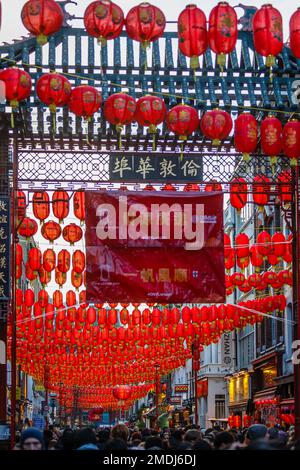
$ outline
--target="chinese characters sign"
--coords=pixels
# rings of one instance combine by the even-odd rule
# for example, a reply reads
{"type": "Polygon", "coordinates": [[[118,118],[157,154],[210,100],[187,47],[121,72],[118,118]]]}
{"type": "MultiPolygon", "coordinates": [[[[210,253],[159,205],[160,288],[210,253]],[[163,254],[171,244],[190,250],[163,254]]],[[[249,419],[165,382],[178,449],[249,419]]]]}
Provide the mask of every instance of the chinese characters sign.
{"type": "Polygon", "coordinates": [[[10,210],[9,212],[10,205],[9,198],[5,196],[0,196],[0,300],[7,300],[9,297],[9,262],[10,240],[10,230],[9,226],[10,220],[10,210]]]}
{"type": "Polygon", "coordinates": [[[188,384],[178,384],[174,386],[174,391],[175,395],[177,393],[188,393],[188,384]]]}
{"type": "Polygon", "coordinates": [[[202,181],[202,156],[198,155],[188,156],[181,157],[179,154],[164,154],[160,155],[148,153],[129,155],[118,153],[110,153],[110,181],[115,182],[120,182],[124,181],[129,182],[154,182],[158,183],[170,181],[174,181],[183,183],[188,182],[202,181]]]}
{"type": "Polygon", "coordinates": [[[86,208],[87,302],[111,302],[206,303],[217,303],[225,301],[225,283],[223,233],[223,197],[221,193],[198,193],[190,192],[173,194],[166,192],[86,191],[86,208]]]}

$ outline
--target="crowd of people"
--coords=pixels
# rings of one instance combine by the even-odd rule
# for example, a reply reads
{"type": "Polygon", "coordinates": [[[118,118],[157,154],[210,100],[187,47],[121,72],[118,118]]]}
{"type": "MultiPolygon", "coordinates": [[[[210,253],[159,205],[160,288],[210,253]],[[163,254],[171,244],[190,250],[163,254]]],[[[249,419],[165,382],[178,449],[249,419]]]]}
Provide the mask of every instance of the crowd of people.
{"type": "Polygon", "coordinates": [[[90,427],[84,427],[76,430],[69,427],[63,429],[53,426],[43,432],[33,427],[26,426],[17,438],[14,450],[90,450],[111,452],[132,450],[137,451],[143,450],[150,451],[178,451],[183,452],[187,451],[234,450],[300,450],[300,442],[295,439],[294,429],[291,425],[288,433],[279,427],[268,428],[262,424],[254,424],[248,428],[224,430],[218,426],[204,430],[194,425],[189,426],[185,428],[173,429],[166,428],[160,431],[148,428],[141,430],[137,427],[129,427],[121,423],[109,428],[102,428],[97,430],[90,427]]]}

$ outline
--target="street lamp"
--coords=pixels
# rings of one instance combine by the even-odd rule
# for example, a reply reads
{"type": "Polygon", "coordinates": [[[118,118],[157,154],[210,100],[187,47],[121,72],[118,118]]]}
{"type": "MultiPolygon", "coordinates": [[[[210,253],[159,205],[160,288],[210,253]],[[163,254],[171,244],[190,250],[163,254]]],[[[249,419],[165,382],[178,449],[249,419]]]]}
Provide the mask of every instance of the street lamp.
{"type": "Polygon", "coordinates": [[[159,365],[157,362],[155,365],[155,372],[156,390],[156,399],[155,397],[156,403],[156,423],[157,425],[159,413],[158,415],[159,394],[159,365]]]}

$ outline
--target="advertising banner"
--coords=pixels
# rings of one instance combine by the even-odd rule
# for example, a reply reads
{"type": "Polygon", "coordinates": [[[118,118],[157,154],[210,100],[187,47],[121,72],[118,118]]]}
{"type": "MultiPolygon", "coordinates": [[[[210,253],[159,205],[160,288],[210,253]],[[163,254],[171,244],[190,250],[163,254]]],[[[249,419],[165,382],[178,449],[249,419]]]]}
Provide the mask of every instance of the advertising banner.
{"type": "Polygon", "coordinates": [[[86,247],[87,303],[110,302],[141,302],[176,303],[220,303],[225,301],[225,281],[223,227],[223,193],[175,192],[157,192],[103,191],[86,191],[86,247]]]}
{"type": "Polygon", "coordinates": [[[174,386],[174,393],[188,393],[188,384],[179,384],[174,386]]]}

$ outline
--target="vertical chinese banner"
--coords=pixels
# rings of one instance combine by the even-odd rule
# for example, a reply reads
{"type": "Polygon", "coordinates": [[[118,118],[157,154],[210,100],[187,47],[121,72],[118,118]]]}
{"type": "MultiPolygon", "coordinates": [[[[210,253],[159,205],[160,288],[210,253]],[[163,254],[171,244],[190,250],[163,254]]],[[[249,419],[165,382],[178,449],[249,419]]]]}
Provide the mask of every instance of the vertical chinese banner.
{"type": "Polygon", "coordinates": [[[225,280],[223,234],[223,194],[219,193],[182,192],[178,193],[160,192],[130,192],[86,191],[86,214],[87,302],[141,302],[178,303],[219,303],[225,301],[225,280]]]}

